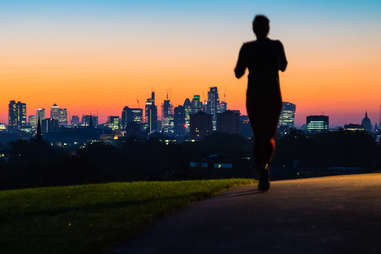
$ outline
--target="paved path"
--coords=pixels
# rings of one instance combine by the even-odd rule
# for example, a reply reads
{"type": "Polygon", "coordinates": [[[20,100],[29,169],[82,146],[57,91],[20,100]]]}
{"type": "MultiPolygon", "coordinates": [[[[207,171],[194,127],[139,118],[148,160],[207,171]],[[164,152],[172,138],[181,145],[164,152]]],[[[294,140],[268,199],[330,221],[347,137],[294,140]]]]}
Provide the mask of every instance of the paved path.
{"type": "Polygon", "coordinates": [[[175,215],[164,219],[154,225],[143,234],[126,245],[115,249],[112,253],[140,254],[163,253],[220,253],[301,253],[305,254],[324,253],[381,253],[381,174],[365,174],[361,175],[338,176],[273,182],[271,190],[267,193],[258,193],[253,185],[239,187],[219,195],[212,199],[195,203],[189,208],[175,215]]]}

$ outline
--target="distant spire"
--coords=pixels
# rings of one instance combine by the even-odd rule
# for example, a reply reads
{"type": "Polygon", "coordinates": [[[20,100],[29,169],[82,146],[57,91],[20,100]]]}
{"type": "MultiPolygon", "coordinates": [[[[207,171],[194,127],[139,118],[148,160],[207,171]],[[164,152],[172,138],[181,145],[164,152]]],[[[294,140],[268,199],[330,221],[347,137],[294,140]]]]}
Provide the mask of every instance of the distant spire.
{"type": "Polygon", "coordinates": [[[92,114],[90,114],[89,121],[89,126],[87,127],[92,128],[93,128],[93,119],[92,114]]]}
{"type": "Polygon", "coordinates": [[[36,139],[40,141],[41,140],[42,140],[41,125],[40,120],[40,116],[38,116],[37,131],[36,135],[36,139]]]}

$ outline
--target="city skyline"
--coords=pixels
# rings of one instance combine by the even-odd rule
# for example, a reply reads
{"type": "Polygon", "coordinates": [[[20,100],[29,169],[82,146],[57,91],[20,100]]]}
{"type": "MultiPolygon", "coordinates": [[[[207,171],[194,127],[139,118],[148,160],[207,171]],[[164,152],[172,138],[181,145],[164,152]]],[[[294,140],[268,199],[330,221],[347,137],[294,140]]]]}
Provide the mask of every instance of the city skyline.
{"type": "Polygon", "coordinates": [[[238,51],[243,42],[254,39],[251,29],[251,21],[256,13],[263,13],[271,19],[271,38],[282,40],[289,60],[288,71],[280,76],[283,99],[298,104],[297,125],[303,124],[308,114],[329,114],[333,125],[342,125],[348,122],[357,122],[367,110],[371,119],[378,121],[378,109],[381,102],[381,78],[378,74],[381,55],[381,36],[373,31],[381,31],[381,3],[377,1],[322,1],[301,4],[297,1],[276,2],[243,1],[227,2],[199,1],[172,3],[158,1],[130,2],[100,1],[81,1],[50,2],[44,1],[4,1],[0,14],[3,60],[0,66],[2,90],[0,97],[0,122],[7,122],[6,106],[11,99],[25,102],[32,111],[39,107],[48,108],[54,103],[70,108],[71,115],[95,113],[105,118],[109,115],[120,114],[120,106],[143,107],[146,96],[151,90],[157,91],[157,101],[161,102],[168,91],[174,105],[179,105],[194,94],[205,95],[210,86],[222,87],[220,95],[227,94],[226,100],[231,107],[245,113],[246,80],[235,80],[233,71],[238,51]]]}
{"type": "MultiPolygon", "coordinates": [[[[198,105],[189,105],[190,109],[188,115],[196,113],[199,111],[205,112],[209,114],[214,115],[208,107],[210,100],[207,95],[203,101],[201,96],[197,94],[187,97],[182,104],[169,103],[172,99],[166,95],[162,102],[155,103],[157,97],[155,91],[151,92],[151,97],[146,98],[146,105],[139,107],[132,107],[129,105],[120,106],[120,111],[110,115],[99,115],[98,113],[90,112],[80,112],[76,114],[71,113],[70,109],[65,108],[61,108],[55,103],[48,108],[38,107],[31,114],[24,101],[18,101],[18,103],[24,104],[26,114],[25,117],[25,124],[30,122],[31,117],[35,116],[36,120],[32,118],[32,121],[36,121],[38,116],[38,112],[42,110],[44,113],[42,118],[50,118],[58,120],[62,126],[71,125],[72,120],[72,116],[81,118],[91,116],[96,117],[96,121],[103,124],[109,123],[110,117],[119,116],[120,125],[123,126],[123,115],[126,108],[133,110],[141,110],[142,117],[140,121],[148,125],[146,112],[147,108],[147,101],[151,107],[152,98],[153,98],[155,110],[156,110],[156,120],[163,124],[162,121],[165,121],[167,117],[163,113],[165,107],[169,107],[172,113],[171,120],[173,122],[175,108],[180,106],[184,107],[188,103],[190,103],[190,99],[201,101],[201,108],[198,108],[198,105]],[[62,120],[62,116],[51,116],[52,112],[55,108],[58,110],[57,114],[60,114],[61,110],[65,112],[65,116],[62,120]],[[50,113],[45,115],[45,111],[50,113]]],[[[297,120],[298,113],[295,109],[295,104],[287,101],[283,101],[282,113],[280,117],[279,124],[283,126],[283,122],[287,122],[289,117],[289,105],[293,106],[292,120],[293,126],[297,128],[303,128],[306,124],[306,119],[310,116],[316,116],[327,115],[330,119],[330,128],[342,127],[349,124],[361,124],[364,114],[368,117],[369,113],[368,111],[360,112],[361,116],[354,121],[345,121],[342,125],[332,124],[332,116],[324,113],[313,114],[311,113],[306,115],[302,122],[298,123],[297,120]],[[287,118],[283,119],[286,115],[287,118]]],[[[217,87],[209,87],[208,95],[214,89],[216,89],[217,96],[216,103],[218,103],[218,108],[216,112],[223,112],[227,110],[237,111],[237,109],[231,108],[227,102],[223,100],[219,101],[217,87]],[[221,106],[222,111],[219,110],[221,106]]],[[[373,118],[369,117],[372,123],[377,124],[381,124],[380,120],[381,114],[381,105],[378,113],[378,117],[373,118]]],[[[9,125],[10,116],[8,111],[7,120],[0,123],[9,125]]],[[[241,116],[247,116],[245,111],[243,112],[238,109],[241,116]]],[[[15,103],[17,100],[10,100],[9,103],[15,103]]],[[[292,127],[288,124],[285,124],[285,126],[292,127]]]]}

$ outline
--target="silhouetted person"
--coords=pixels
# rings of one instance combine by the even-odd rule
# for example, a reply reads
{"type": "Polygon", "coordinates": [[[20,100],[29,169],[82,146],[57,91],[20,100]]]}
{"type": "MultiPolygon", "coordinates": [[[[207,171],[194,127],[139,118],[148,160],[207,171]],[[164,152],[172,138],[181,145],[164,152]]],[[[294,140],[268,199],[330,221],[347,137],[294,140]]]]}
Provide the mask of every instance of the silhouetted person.
{"type": "Polygon", "coordinates": [[[269,189],[270,185],[269,180],[269,163],[271,162],[275,148],[275,136],[279,118],[282,107],[282,101],[279,83],[279,79],[278,70],[285,71],[287,62],[282,43],[277,40],[272,40],[267,37],[269,30],[269,19],[262,15],[258,15],[254,18],[253,25],[253,30],[257,38],[257,40],[244,43],[240,49],[238,61],[235,70],[235,75],[238,79],[244,75],[246,68],[249,70],[246,103],[247,111],[254,134],[254,151],[256,168],[259,174],[259,190],[265,191],[269,189]]]}

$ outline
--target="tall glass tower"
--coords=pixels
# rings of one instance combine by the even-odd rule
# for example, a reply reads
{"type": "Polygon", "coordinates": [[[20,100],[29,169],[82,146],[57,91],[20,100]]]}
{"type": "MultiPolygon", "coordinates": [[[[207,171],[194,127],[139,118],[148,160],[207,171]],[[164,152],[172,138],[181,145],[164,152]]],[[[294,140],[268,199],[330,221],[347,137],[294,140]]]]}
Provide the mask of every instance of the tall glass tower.
{"type": "Polygon", "coordinates": [[[208,93],[207,110],[207,113],[211,115],[212,115],[212,121],[213,131],[216,131],[216,125],[217,113],[221,112],[220,111],[220,106],[218,92],[217,87],[210,87],[210,89],[208,93]]]}
{"type": "Polygon", "coordinates": [[[155,104],[155,94],[153,91],[150,98],[147,98],[145,108],[145,128],[148,133],[153,133],[151,132],[157,131],[157,108],[155,104]]]}
{"type": "Polygon", "coordinates": [[[8,124],[10,128],[14,128],[21,129],[21,128],[26,126],[27,122],[26,109],[26,104],[19,101],[17,103],[13,100],[12,99],[9,103],[8,120],[8,124]]]}

